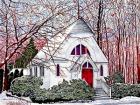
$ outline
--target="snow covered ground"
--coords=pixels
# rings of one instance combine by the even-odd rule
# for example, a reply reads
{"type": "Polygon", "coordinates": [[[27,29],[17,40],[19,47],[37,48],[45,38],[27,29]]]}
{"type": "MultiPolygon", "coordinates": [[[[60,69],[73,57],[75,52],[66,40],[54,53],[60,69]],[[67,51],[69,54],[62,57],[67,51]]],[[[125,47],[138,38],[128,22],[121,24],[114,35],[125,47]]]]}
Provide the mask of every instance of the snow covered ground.
{"type": "MultiPolygon", "coordinates": [[[[48,104],[41,104],[44,105],[140,105],[140,98],[128,96],[128,97],[123,98],[119,100],[112,100],[114,99],[106,100],[99,100],[87,103],[62,103],[48,104]]],[[[30,104],[33,105],[38,105],[40,104],[34,103],[30,104]]]]}
{"type": "Polygon", "coordinates": [[[0,105],[140,105],[140,98],[136,97],[128,96],[123,98],[119,100],[115,100],[111,99],[107,100],[97,100],[92,102],[84,103],[60,103],[46,104],[31,103],[27,103],[26,101],[22,101],[18,99],[10,97],[8,97],[6,96],[6,92],[4,92],[0,94],[0,105]],[[17,102],[22,103],[20,104],[16,104],[17,102]],[[10,102],[14,104],[8,104],[6,103],[11,103],[10,102]]]}

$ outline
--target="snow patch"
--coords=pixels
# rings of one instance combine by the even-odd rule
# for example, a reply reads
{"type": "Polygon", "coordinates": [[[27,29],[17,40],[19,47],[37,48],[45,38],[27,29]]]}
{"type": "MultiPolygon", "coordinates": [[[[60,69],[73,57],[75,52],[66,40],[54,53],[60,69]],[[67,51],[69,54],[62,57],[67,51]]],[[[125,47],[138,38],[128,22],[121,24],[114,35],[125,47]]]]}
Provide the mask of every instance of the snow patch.
{"type": "Polygon", "coordinates": [[[3,91],[0,95],[0,100],[5,100],[10,98],[6,96],[6,91],[3,91]]]}
{"type": "Polygon", "coordinates": [[[107,100],[98,100],[91,102],[97,105],[100,105],[104,103],[105,104],[109,104],[114,103],[112,104],[117,103],[118,103],[118,100],[109,99],[107,100]]]}
{"type": "MultiPolygon", "coordinates": [[[[140,104],[140,98],[138,97],[130,96],[128,96],[121,99],[117,100],[110,99],[108,100],[96,100],[91,102],[83,103],[56,103],[48,104],[50,103],[47,104],[43,103],[45,104],[31,103],[31,105],[114,105],[112,104],[118,105],[116,104],[120,105],[118,104],[129,105],[129,104],[133,105],[131,104],[135,105],[135,103],[138,105],[140,104]]],[[[6,96],[6,93],[8,92],[5,91],[1,93],[0,96],[0,105],[7,105],[7,103],[12,102],[20,102],[22,101],[16,98],[6,96]]],[[[28,103],[24,101],[21,103],[25,102],[24,103],[23,105],[27,105],[28,103]]],[[[30,99],[29,98],[26,98],[26,101],[28,99],[29,102],[30,99]]]]}
{"type": "Polygon", "coordinates": [[[138,97],[130,96],[126,96],[128,97],[121,98],[120,101],[122,102],[123,101],[127,102],[134,101],[140,101],[140,98],[138,97]]]}

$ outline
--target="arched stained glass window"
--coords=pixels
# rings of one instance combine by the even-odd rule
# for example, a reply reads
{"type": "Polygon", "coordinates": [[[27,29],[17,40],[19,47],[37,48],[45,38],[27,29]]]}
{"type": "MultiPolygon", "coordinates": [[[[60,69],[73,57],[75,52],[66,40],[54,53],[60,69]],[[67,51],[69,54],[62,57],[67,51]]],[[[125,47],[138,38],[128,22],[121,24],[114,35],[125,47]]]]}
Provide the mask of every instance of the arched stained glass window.
{"type": "Polygon", "coordinates": [[[88,51],[87,47],[83,46],[85,45],[80,44],[78,45],[72,50],[71,55],[76,55],[89,54],[90,56],[89,49],[88,51]]]}
{"type": "Polygon", "coordinates": [[[92,68],[92,66],[89,62],[85,62],[83,65],[84,68],[92,68]]]}
{"type": "Polygon", "coordinates": [[[87,63],[86,61],[83,65],[83,67],[87,68],[87,63]]]}

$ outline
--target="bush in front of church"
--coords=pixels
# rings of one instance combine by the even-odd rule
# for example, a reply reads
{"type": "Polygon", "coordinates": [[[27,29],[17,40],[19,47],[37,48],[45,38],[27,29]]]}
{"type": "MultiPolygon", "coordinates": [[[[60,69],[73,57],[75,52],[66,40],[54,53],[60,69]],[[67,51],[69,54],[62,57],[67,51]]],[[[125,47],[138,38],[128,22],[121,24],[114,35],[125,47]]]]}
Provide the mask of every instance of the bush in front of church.
{"type": "Polygon", "coordinates": [[[57,86],[53,86],[50,90],[51,93],[54,93],[59,95],[62,100],[80,100],[93,99],[94,94],[94,90],[85,83],[85,81],[79,79],[79,80],[74,79],[69,82],[65,81],[65,80],[60,84],[57,86]]]}
{"type": "Polygon", "coordinates": [[[106,77],[104,77],[106,81],[106,82],[108,85],[118,83],[124,83],[124,77],[122,72],[117,72],[119,71],[116,72],[112,75],[110,75],[106,77]]]}
{"type": "Polygon", "coordinates": [[[128,96],[133,96],[140,97],[140,85],[138,84],[130,84],[116,83],[117,84],[113,84],[111,87],[111,90],[112,98],[122,98],[128,96]]]}
{"type": "Polygon", "coordinates": [[[63,101],[69,101],[76,100],[74,101],[83,100],[93,100],[94,92],[93,88],[89,87],[83,80],[72,80],[69,82],[64,80],[61,84],[53,86],[52,88],[47,90],[46,92],[42,90],[38,91],[36,91],[31,95],[30,96],[30,97],[33,102],[42,103],[54,102],[63,101]]]}
{"type": "Polygon", "coordinates": [[[19,77],[15,79],[14,79],[11,84],[10,88],[10,92],[14,95],[21,96],[26,96],[27,97],[28,96],[35,91],[40,89],[40,87],[43,83],[41,78],[35,77],[19,77]]]}
{"type": "Polygon", "coordinates": [[[76,100],[74,101],[85,100],[93,100],[94,92],[93,88],[92,88],[86,84],[86,82],[82,80],[73,80],[69,81],[63,80],[63,82],[59,84],[54,86],[47,90],[45,89],[41,89],[40,87],[43,83],[41,78],[37,77],[26,77],[22,76],[24,77],[19,77],[15,79],[14,80],[11,85],[10,90],[13,95],[29,97],[33,101],[31,102],[44,103],[52,102],[65,101],[69,101],[76,100]]]}

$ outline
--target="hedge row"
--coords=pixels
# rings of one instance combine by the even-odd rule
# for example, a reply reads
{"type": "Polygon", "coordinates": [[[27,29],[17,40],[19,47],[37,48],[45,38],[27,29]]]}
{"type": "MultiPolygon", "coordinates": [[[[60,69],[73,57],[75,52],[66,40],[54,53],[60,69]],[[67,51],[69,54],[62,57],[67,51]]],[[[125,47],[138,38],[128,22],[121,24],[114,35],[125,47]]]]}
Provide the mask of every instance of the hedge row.
{"type": "Polygon", "coordinates": [[[46,91],[46,92],[45,94],[45,90],[37,91],[32,95],[30,97],[33,102],[37,102],[39,103],[44,102],[42,103],[50,102],[65,101],[78,100],[76,101],[81,100],[93,100],[94,92],[95,91],[84,82],[85,81],[79,80],[72,80],[69,82],[68,82],[64,80],[61,84],[53,86],[52,88],[46,91]]]}
{"type": "Polygon", "coordinates": [[[112,98],[122,98],[126,96],[133,96],[140,97],[140,84],[130,84],[116,83],[117,84],[113,84],[111,87],[112,93],[111,91],[112,95],[112,98]]]}
{"type": "Polygon", "coordinates": [[[93,88],[89,87],[83,80],[72,80],[69,82],[64,80],[61,84],[53,86],[53,87],[47,90],[45,89],[41,89],[40,87],[42,84],[42,80],[40,78],[36,77],[19,77],[21,78],[17,78],[12,85],[10,90],[11,90],[12,93],[19,96],[29,96],[32,101],[35,102],[39,103],[56,102],[61,101],[82,100],[93,100],[94,92],[93,88]]]}

